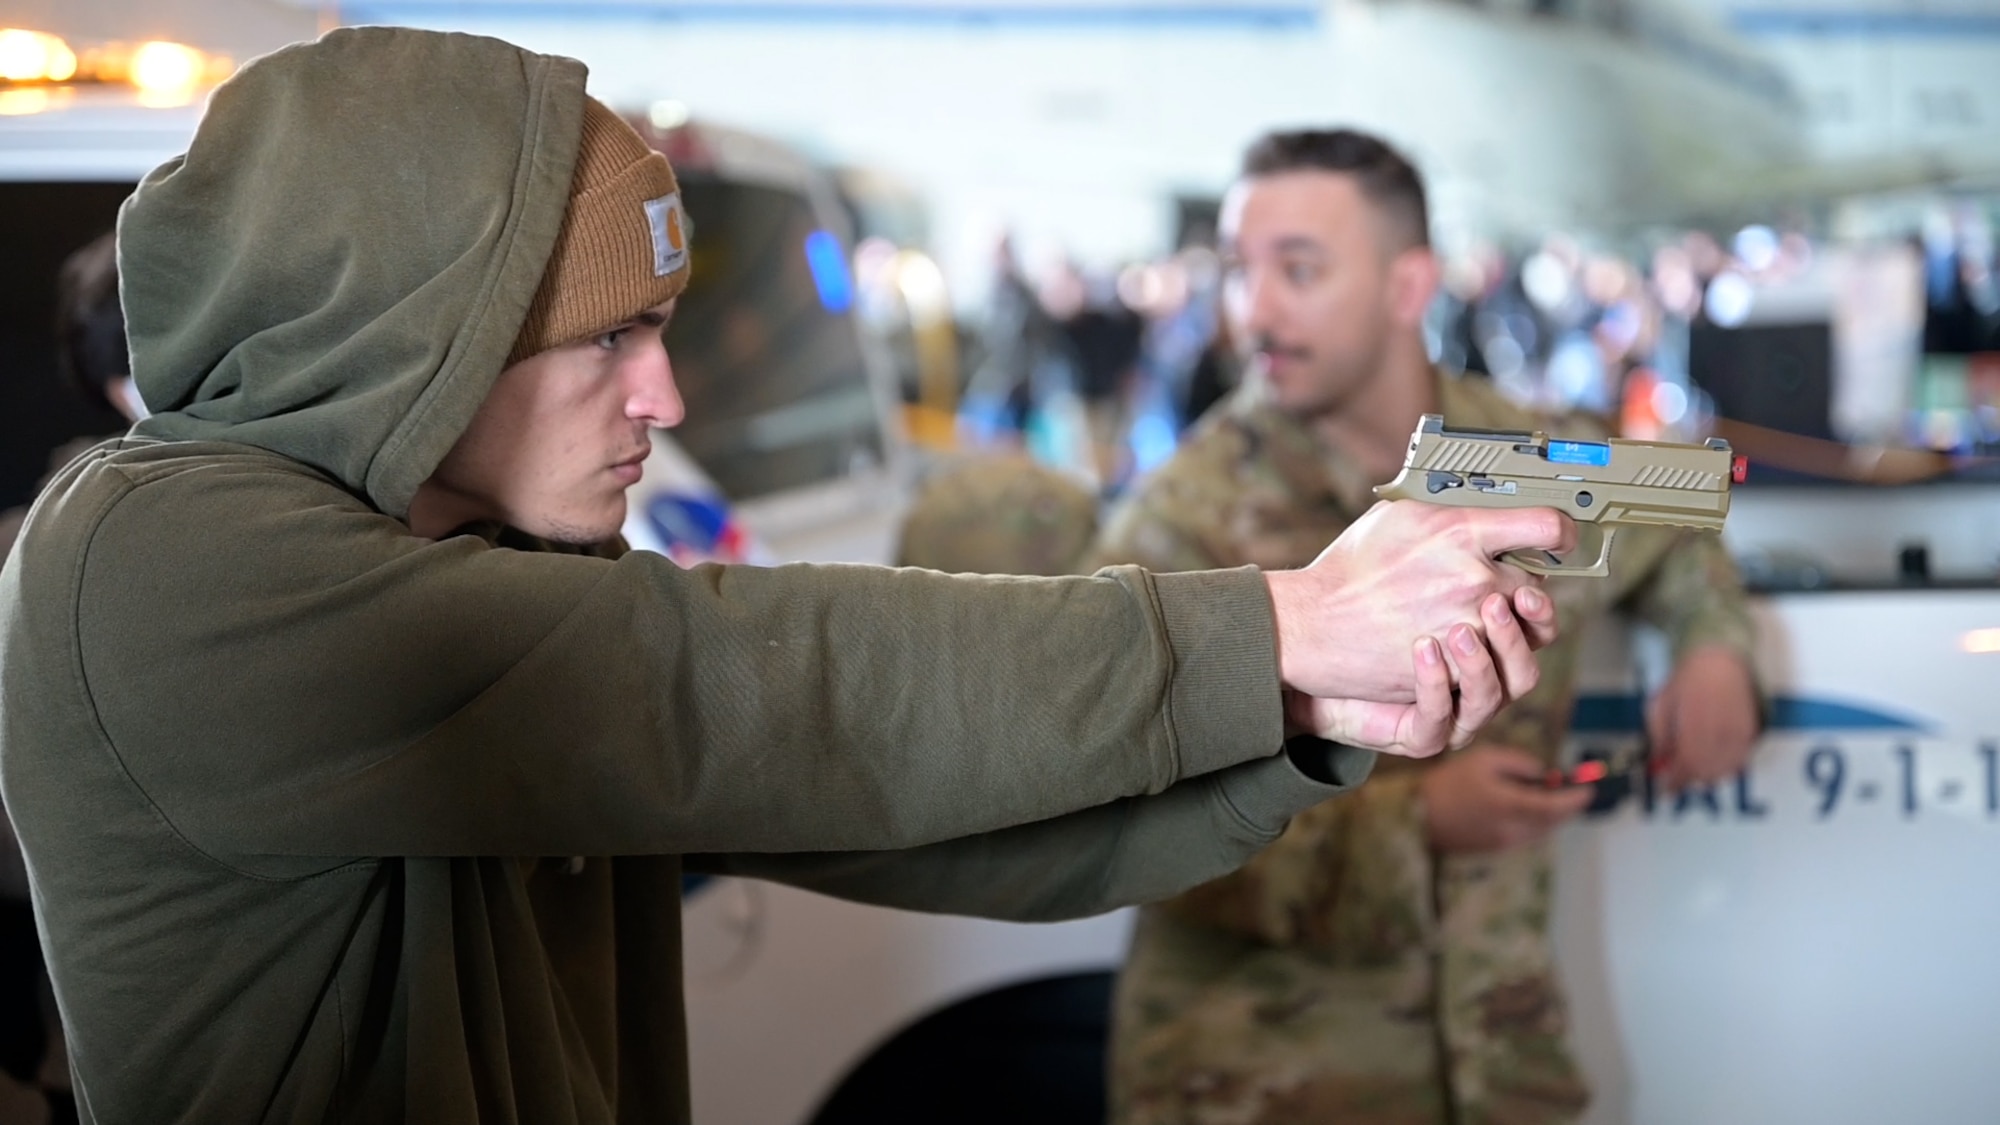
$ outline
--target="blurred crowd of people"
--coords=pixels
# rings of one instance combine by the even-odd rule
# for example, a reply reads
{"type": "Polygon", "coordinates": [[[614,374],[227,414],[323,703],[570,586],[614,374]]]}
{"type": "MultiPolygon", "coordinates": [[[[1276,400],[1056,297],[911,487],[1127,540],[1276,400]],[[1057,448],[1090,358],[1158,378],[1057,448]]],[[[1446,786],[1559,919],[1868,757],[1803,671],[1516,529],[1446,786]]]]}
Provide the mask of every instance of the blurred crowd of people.
{"type": "MultiPolygon", "coordinates": [[[[1829,417],[1824,435],[1789,418],[1740,418],[1734,431],[1757,441],[1766,425],[1819,440],[1900,446],[1957,457],[1904,468],[1896,479],[1947,471],[2000,442],[2000,286],[1992,227],[1982,204],[1965,201],[1933,205],[1921,229],[1904,238],[1842,243],[1809,236],[1800,228],[1751,225],[1721,236],[1698,229],[1655,238],[1645,249],[1608,250],[1566,233],[1511,247],[1478,241],[1444,256],[1444,285],[1425,326],[1434,357],[1445,370],[1491,379],[1511,399],[1541,409],[1590,411],[1612,417],[1628,438],[1691,441],[1718,432],[1713,385],[1741,376],[1702,362],[1696,338],[1773,320],[1822,329],[1828,344],[1793,365],[1819,396],[1873,404],[1869,418],[1829,417]],[[1921,295],[1908,293],[1907,334],[1864,363],[1844,337],[1881,332],[1881,294],[1906,289],[1904,269],[1921,271],[1921,295]],[[1873,385],[1835,391],[1839,378],[1873,385]]],[[[1217,313],[1222,271],[1214,249],[1195,244],[1156,259],[1094,271],[1061,254],[1031,270],[1011,238],[1000,240],[986,307],[958,333],[964,376],[950,440],[960,446],[1015,446],[1114,497],[1171,453],[1181,432],[1240,380],[1240,363],[1217,313]]],[[[1814,471],[1822,461],[1787,445],[1773,451],[1814,471]]]]}
{"type": "MultiPolygon", "coordinates": [[[[1222,268],[1214,249],[1198,245],[1100,274],[1063,257],[1032,277],[1009,239],[996,252],[994,287],[969,347],[974,354],[959,411],[958,440],[971,445],[1019,444],[1049,464],[1074,470],[1111,496],[1166,458],[1183,430],[1241,379],[1240,364],[1218,312],[1222,268]]],[[[1557,236],[1521,255],[1484,245],[1450,259],[1443,292],[1427,327],[1434,354],[1445,369],[1491,379],[1523,404],[1622,413],[1629,433],[1658,437],[1689,421],[1684,328],[1699,311],[1702,282],[1721,273],[1728,256],[1707,236],[1694,235],[1658,251],[1648,272],[1612,255],[1586,253],[1575,240],[1557,236]]]]}
{"type": "Polygon", "coordinates": [[[1042,461],[1077,473],[1107,495],[1117,492],[1172,453],[1180,430],[1220,397],[1235,378],[1215,308],[1221,275],[1215,252],[1205,247],[1189,247],[1157,261],[1133,263],[1111,273],[1090,273],[1066,257],[1031,278],[1011,238],[997,245],[992,293],[974,339],[975,354],[958,413],[958,438],[976,446],[1017,441],[1042,461]]]}

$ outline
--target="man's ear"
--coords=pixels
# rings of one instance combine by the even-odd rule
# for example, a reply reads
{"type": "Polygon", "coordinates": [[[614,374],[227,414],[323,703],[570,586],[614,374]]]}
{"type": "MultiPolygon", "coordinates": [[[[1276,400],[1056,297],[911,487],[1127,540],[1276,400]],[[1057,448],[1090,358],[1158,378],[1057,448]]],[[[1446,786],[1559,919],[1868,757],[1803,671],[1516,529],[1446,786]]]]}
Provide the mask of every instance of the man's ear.
{"type": "Polygon", "coordinates": [[[1441,267],[1434,252],[1428,247],[1413,247],[1400,252],[1392,259],[1389,275],[1389,311],[1397,324],[1412,326],[1420,324],[1440,285],[1441,267]]]}

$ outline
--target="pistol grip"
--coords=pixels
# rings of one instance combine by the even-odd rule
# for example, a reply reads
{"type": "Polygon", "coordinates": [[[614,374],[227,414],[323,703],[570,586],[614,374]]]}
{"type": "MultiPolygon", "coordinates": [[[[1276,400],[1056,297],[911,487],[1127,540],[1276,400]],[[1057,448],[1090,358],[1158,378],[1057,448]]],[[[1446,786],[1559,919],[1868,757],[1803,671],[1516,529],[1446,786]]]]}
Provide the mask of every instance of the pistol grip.
{"type": "Polygon", "coordinates": [[[1616,529],[1588,522],[1577,523],[1578,534],[1577,556],[1595,553],[1595,561],[1588,564],[1568,564],[1549,552],[1510,551],[1502,554],[1500,560],[1534,574],[1549,577],[1605,577],[1609,575],[1608,562],[1616,529]]]}

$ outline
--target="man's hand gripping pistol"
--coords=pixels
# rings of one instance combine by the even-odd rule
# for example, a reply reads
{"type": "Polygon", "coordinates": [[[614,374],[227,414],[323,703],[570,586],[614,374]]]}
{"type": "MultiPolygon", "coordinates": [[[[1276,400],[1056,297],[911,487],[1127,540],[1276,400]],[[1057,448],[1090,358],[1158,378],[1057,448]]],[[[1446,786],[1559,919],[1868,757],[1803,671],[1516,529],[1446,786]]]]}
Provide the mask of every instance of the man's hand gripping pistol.
{"type": "Polygon", "coordinates": [[[1508,553],[1505,560],[1537,575],[1607,577],[1610,552],[1618,525],[1656,525],[1721,531],[1730,504],[1730,484],[1743,481],[1747,463],[1720,438],[1697,445],[1612,439],[1602,442],[1551,440],[1545,433],[1446,428],[1442,415],[1425,414],[1414,433],[1404,467],[1394,480],[1375,489],[1381,497],[1469,507],[1550,507],[1568,514],[1579,526],[1577,559],[1596,555],[1590,564],[1567,563],[1553,554],[1508,553]]]}

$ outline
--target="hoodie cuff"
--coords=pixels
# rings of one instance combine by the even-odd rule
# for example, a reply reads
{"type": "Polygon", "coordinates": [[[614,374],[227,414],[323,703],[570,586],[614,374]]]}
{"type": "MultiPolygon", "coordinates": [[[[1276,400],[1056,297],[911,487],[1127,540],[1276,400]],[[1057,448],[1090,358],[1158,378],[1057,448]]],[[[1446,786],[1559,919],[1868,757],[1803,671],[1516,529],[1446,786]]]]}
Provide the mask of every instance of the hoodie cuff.
{"type": "Polygon", "coordinates": [[[1312,780],[1342,791],[1358,785],[1370,775],[1376,760],[1376,752],[1307,735],[1289,738],[1285,744],[1287,756],[1298,771],[1312,780]]]}
{"type": "Polygon", "coordinates": [[[1285,743],[1286,756],[1264,768],[1234,770],[1220,776],[1221,794],[1260,847],[1278,838],[1292,817],[1321,802],[1353,789],[1369,777],[1377,757],[1373,752],[1309,737],[1294,738],[1285,743]]]}
{"type": "Polygon", "coordinates": [[[1274,617],[1267,587],[1257,567],[1243,567],[1230,570],[1152,575],[1153,585],[1173,658],[1173,671],[1166,701],[1171,733],[1182,779],[1276,753],[1284,739],[1274,617]]]}

